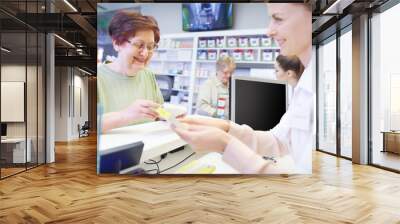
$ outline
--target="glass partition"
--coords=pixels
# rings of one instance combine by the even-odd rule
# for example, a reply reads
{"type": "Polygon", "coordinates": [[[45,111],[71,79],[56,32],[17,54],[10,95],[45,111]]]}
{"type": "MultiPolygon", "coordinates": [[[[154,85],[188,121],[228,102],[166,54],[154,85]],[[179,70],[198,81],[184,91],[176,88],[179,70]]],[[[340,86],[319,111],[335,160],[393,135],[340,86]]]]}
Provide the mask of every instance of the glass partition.
{"type": "Polygon", "coordinates": [[[352,158],[352,33],[351,26],[340,36],[340,140],[341,138],[340,153],[342,157],[352,158]]]}
{"type": "Polygon", "coordinates": [[[2,137],[0,147],[0,178],[4,178],[11,175],[21,172],[45,162],[45,61],[46,57],[45,46],[46,42],[44,34],[22,21],[26,20],[27,13],[40,13],[44,12],[43,6],[45,1],[1,1],[0,6],[3,10],[14,13],[6,13],[0,10],[0,41],[1,53],[0,62],[1,100],[0,111],[1,131],[2,137]]]}
{"type": "Polygon", "coordinates": [[[336,154],[336,98],[337,94],[336,87],[336,40],[334,36],[325,42],[321,44],[318,49],[318,116],[319,121],[318,124],[318,150],[336,154]]]}

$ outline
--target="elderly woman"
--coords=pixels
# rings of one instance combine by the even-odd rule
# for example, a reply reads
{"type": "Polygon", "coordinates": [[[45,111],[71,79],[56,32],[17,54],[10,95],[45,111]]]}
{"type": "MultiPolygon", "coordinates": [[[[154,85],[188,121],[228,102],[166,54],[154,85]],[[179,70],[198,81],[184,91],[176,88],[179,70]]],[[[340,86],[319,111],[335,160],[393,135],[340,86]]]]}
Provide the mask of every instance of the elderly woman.
{"type": "Polygon", "coordinates": [[[312,74],[309,64],[312,52],[311,37],[311,19],[312,15],[310,5],[301,3],[268,3],[268,12],[271,18],[267,34],[279,43],[281,54],[289,58],[279,58],[276,66],[277,78],[287,80],[294,88],[292,98],[287,111],[276,126],[271,131],[255,131],[248,126],[213,118],[187,117],[181,120],[185,125],[178,127],[172,127],[180,136],[197,150],[220,152],[223,160],[241,173],[255,174],[260,173],[295,173],[310,174],[312,169],[312,162],[314,103],[315,97],[312,86],[312,74]],[[292,167],[280,166],[281,160],[284,156],[293,160],[292,167]],[[304,64],[304,73],[302,68],[304,64]]]}
{"type": "Polygon", "coordinates": [[[98,101],[103,110],[102,123],[102,132],[115,128],[138,123],[155,120],[158,115],[155,111],[163,101],[162,95],[157,85],[154,73],[146,68],[160,39],[160,33],[158,25],[155,19],[149,16],[144,16],[137,12],[121,11],[114,15],[109,25],[109,35],[111,36],[114,49],[118,55],[115,61],[107,64],[98,65],[98,101]]]}
{"type": "Polygon", "coordinates": [[[200,88],[197,103],[197,114],[204,115],[212,117],[217,117],[225,119],[228,119],[229,113],[229,106],[227,102],[229,98],[229,82],[230,78],[236,67],[234,60],[232,57],[225,56],[218,59],[216,65],[216,75],[211,77],[203,83],[203,84],[200,88]],[[224,103],[225,103],[224,108],[219,111],[218,107],[222,98],[224,103]]]}

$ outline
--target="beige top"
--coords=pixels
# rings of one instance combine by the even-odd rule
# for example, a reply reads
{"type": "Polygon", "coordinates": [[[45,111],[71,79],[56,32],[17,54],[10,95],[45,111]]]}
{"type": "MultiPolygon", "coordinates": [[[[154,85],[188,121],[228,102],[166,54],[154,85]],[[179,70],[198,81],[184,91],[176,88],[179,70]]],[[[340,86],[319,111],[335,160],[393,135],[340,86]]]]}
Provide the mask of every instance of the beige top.
{"type": "Polygon", "coordinates": [[[196,113],[202,115],[210,116],[215,117],[219,117],[217,113],[218,99],[220,97],[226,98],[225,102],[224,113],[224,119],[229,119],[229,88],[222,83],[215,75],[207,80],[202,85],[199,90],[197,102],[197,108],[196,113]]]}

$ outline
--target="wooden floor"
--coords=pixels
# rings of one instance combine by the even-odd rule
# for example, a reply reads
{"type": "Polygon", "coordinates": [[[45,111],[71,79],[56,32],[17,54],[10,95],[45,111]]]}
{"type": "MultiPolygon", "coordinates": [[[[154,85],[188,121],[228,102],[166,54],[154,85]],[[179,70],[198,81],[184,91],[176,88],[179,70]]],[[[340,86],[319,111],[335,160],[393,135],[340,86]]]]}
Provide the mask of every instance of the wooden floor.
{"type": "Polygon", "coordinates": [[[96,176],[96,144],[94,136],[66,144],[56,144],[56,163],[40,167],[0,181],[0,223],[178,223],[386,223],[400,223],[400,175],[368,166],[352,165],[350,161],[339,159],[319,152],[314,154],[314,174],[310,176],[276,176],[182,177],[166,176],[158,177],[96,176]]]}
{"type": "Polygon", "coordinates": [[[373,156],[373,163],[379,165],[391,168],[396,170],[400,170],[400,154],[397,154],[389,152],[382,152],[378,150],[375,150],[373,156]]]}
{"type": "Polygon", "coordinates": [[[1,168],[1,176],[2,178],[5,177],[21,172],[26,170],[25,167],[23,168],[1,168]]]}

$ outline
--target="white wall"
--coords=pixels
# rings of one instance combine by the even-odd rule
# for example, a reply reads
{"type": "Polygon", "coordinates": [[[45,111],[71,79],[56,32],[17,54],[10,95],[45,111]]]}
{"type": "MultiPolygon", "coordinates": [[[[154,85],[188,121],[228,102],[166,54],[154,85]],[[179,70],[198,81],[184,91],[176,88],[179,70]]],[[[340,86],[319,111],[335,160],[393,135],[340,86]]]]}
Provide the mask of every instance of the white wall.
{"type": "Polygon", "coordinates": [[[56,67],[55,100],[55,120],[56,126],[55,141],[67,141],[79,138],[78,128],[78,124],[83,125],[88,119],[88,81],[87,77],[82,77],[83,73],[76,69],[72,69],[71,67],[56,67]],[[81,104],[82,114],[80,114],[79,107],[81,104]]]}

